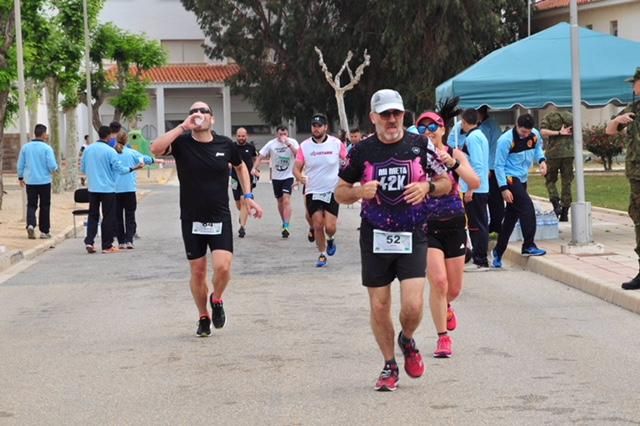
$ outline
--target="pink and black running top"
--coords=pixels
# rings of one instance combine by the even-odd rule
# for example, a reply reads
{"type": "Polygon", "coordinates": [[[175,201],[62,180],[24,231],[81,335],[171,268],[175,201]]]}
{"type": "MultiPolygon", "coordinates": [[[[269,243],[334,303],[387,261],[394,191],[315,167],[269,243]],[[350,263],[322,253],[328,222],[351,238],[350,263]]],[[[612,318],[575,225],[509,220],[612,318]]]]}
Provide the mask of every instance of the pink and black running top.
{"type": "Polygon", "coordinates": [[[429,207],[425,201],[417,205],[406,204],[403,195],[406,185],[413,182],[423,182],[447,173],[447,168],[440,160],[433,144],[427,139],[405,132],[403,140],[392,144],[384,144],[374,135],[357,144],[349,153],[345,167],[339,173],[340,178],[351,184],[358,182],[364,184],[375,179],[381,183],[374,198],[362,201],[361,217],[375,229],[394,232],[411,232],[425,222],[429,207]]]}

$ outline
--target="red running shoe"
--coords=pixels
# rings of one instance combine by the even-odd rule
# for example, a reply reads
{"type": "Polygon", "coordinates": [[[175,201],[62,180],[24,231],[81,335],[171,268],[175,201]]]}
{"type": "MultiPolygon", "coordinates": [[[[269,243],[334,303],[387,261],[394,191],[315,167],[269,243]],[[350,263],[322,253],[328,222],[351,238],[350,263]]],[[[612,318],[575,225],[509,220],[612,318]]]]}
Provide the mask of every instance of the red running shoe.
{"type": "Polygon", "coordinates": [[[447,335],[443,335],[438,338],[436,350],[434,351],[433,356],[435,358],[450,358],[452,355],[452,342],[451,338],[447,335]]]}
{"type": "Polygon", "coordinates": [[[416,348],[415,340],[412,338],[407,344],[403,344],[404,337],[401,331],[398,337],[398,343],[402,351],[405,358],[405,362],[404,367],[407,374],[413,378],[419,378],[425,373],[425,367],[422,356],[416,348]]]}
{"type": "Polygon", "coordinates": [[[377,391],[394,391],[397,389],[397,385],[399,378],[399,370],[396,364],[394,368],[386,364],[373,388],[377,391]]]}
{"type": "Polygon", "coordinates": [[[448,306],[447,311],[447,324],[446,326],[448,331],[452,331],[456,329],[457,327],[457,317],[454,310],[451,306],[448,306]]]}

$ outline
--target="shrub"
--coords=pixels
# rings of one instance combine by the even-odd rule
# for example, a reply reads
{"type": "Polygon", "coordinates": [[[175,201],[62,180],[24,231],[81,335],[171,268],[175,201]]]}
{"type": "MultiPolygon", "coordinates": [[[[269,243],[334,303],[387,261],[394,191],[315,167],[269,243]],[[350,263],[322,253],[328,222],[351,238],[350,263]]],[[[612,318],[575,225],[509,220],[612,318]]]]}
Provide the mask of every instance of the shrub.
{"type": "Polygon", "coordinates": [[[596,126],[592,126],[584,130],[583,131],[583,140],[585,148],[596,156],[600,157],[603,162],[605,171],[609,171],[612,170],[612,165],[613,157],[623,152],[625,145],[626,134],[608,135],[605,132],[606,125],[600,125],[596,126]]]}

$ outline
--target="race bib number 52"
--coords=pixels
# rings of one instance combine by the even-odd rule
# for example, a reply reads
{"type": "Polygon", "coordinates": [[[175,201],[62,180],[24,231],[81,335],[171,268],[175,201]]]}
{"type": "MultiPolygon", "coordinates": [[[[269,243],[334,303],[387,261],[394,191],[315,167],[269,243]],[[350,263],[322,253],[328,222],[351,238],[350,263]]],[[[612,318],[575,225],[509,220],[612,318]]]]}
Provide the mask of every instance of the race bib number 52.
{"type": "Polygon", "coordinates": [[[373,252],[377,254],[412,254],[412,232],[390,232],[374,229],[373,234],[373,252]]]}

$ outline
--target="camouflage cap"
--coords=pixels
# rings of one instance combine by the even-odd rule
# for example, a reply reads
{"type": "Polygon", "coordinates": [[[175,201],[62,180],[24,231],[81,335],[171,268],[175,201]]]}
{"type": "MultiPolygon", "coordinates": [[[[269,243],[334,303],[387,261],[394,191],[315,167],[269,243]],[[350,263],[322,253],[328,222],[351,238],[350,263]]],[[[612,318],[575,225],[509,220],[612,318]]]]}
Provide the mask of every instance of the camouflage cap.
{"type": "Polygon", "coordinates": [[[633,76],[625,80],[625,82],[635,82],[636,80],[640,80],[640,67],[637,67],[633,76]]]}

